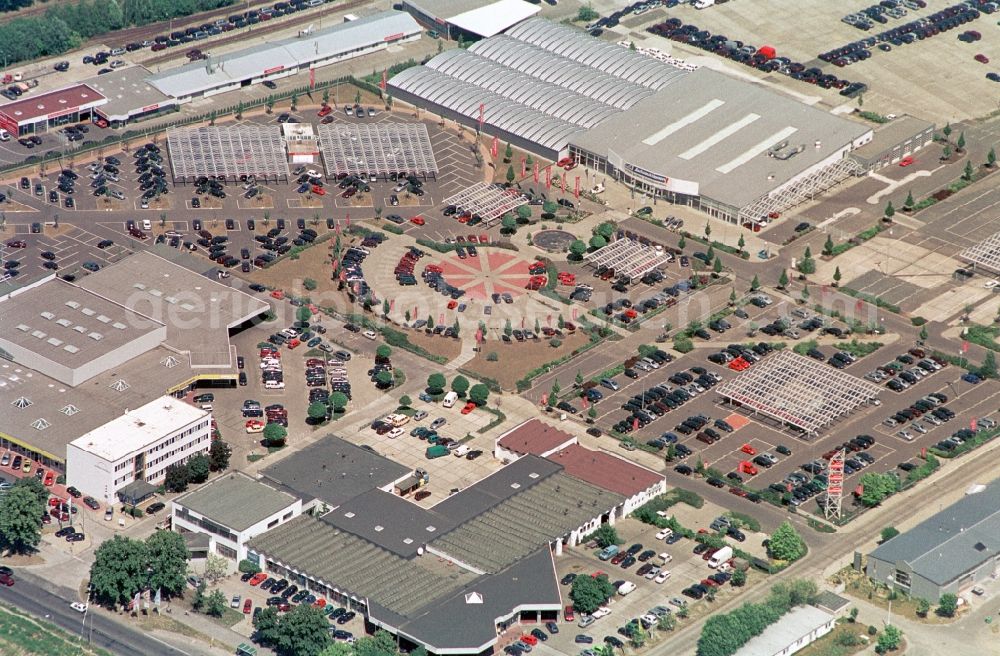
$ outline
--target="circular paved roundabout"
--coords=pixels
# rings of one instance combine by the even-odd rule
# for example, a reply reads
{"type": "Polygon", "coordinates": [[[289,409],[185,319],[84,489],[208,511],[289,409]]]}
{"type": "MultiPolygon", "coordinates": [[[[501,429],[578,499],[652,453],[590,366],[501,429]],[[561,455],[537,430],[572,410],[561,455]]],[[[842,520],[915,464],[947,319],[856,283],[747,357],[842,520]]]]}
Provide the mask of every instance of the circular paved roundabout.
{"type": "Polygon", "coordinates": [[[533,245],[549,252],[558,253],[566,252],[571,244],[576,238],[573,234],[562,230],[553,229],[540,231],[532,235],[532,243],[533,245]]]}
{"type": "Polygon", "coordinates": [[[442,255],[437,264],[441,266],[444,279],[450,284],[465,291],[466,297],[475,300],[489,300],[494,293],[502,294],[507,293],[515,297],[527,292],[526,287],[531,277],[528,269],[535,260],[529,260],[513,252],[499,249],[479,248],[477,257],[458,258],[457,254],[442,255]]]}

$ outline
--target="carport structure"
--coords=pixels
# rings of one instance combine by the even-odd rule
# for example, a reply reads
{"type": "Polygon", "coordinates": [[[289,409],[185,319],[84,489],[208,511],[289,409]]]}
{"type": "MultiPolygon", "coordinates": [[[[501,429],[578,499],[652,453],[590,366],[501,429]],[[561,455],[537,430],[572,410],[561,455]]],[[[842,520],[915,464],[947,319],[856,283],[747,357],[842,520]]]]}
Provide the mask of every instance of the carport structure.
{"type": "Polygon", "coordinates": [[[436,178],[438,169],[426,125],[419,123],[337,123],[319,126],[320,146],[328,176],[335,177],[343,175],[374,175],[384,177],[394,173],[436,178]]]}
{"type": "Polygon", "coordinates": [[[460,212],[467,211],[480,216],[486,227],[497,221],[507,212],[514,212],[518,206],[525,205],[530,201],[517,190],[483,182],[479,182],[448,198],[444,202],[448,205],[454,205],[460,212]]]}
{"type": "Polygon", "coordinates": [[[260,181],[288,181],[289,173],[285,144],[279,126],[238,125],[234,126],[209,126],[193,128],[172,128],[166,133],[174,182],[192,182],[202,176],[223,180],[237,181],[242,176],[253,176],[260,181]]]}
{"type": "Polygon", "coordinates": [[[718,388],[717,392],[728,402],[763,415],[811,436],[876,397],[881,391],[880,387],[842,371],[784,349],[769,357],[718,388]]]}
{"type": "Polygon", "coordinates": [[[1000,274],[1000,232],[998,232],[964,250],[958,254],[958,258],[970,264],[975,267],[980,267],[994,274],[1000,274]]]}
{"type": "Polygon", "coordinates": [[[666,252],[653,246],[644,245],[632,239],[622,238],[584,256],[587,261],[596,267],[606,266],[613,269],[617,275],[622,275],[633,279],[640,278],[647,273],[668,263],[670,258],[666,252]]]}

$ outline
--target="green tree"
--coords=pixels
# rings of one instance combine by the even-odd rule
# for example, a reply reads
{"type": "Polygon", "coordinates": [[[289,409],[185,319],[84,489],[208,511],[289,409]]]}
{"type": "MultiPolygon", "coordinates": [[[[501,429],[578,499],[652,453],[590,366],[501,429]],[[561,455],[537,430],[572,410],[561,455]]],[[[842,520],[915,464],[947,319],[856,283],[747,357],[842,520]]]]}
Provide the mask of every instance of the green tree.
{"type": "Polygon", "coordinates": [[[731,581],[731,585],[737,587],[741,587],[746,584],[747,576],[745,569],[736,569],[733,573],[731,581]]]}
{"type": "Polygon", "coordinates": [[[641,624],[639,625],[635,625],[630,638],[630,643],[634,648],[638,649],[644,646],[649,636],[647,631],[643,629],[641,624]]]}
{"type": "Polygon", "coordinates": [[[584,378],[582,374],[582,371],[578,370],[575,376],[574,381],[577,386],[581,386],[584,382],[584,378]]]}
{"type": "Polygon", "coordinates": [[[383,302],[382,309],[383,307],[383,316],[387,316],[391,308],[391,305],[388,299],[384,299],[383,302]]]}
{"type": "Polygon", "coordinates": [[[513,184],[516,178],[516,175],[512,165],[509,165],[507,169],[505,177],[508,184],[513,184]]]}
{"type": "Polygon", "coordinates": [[[305,278],[303,281],[303,286],[306,291],[314,291],[317,289],[318,285],[317,281],[311,278],[305,278]]]}
{"type": "Polygon", "coordinates": [[[987,154],[986,165],[992,168],[996,165],[997,156],[994,148],[992,146],[987,154]]]}
{"type": "Polygon", "coordinates": [[[504,334],[509,337],[512,335],[513,328],[511,322],[509,318],[507,318],[503,330],[504,334]]]}
{"type": "Polygon", "coordinates": [[[100,604],[109,606],[127,603],[146,584],[147,568],[149,562],[147,545],[141,541],[115,534],[111,539],[104,542],[95,550],[94,559],[90,569],[90,582],[95,600],[100,604]]]}
{"type": "Polygon", "coordinates": [[[335,413],[343,412],[349,400],[345,394],[338,391],[336,391],[331,394],[329,401],[330,401],[330,405],[333,409],[335,413]]]}
{"type": "Polygon", "coordinates": [[[734,287],[733,289],[732,287],[729,297],[729,302],[730,306],[735,305],[737,298],[737,294],[734,287]]]}
{"type": "Polygon", "coordinates": [[[211,468],[211,462],[208,455],[199,453],[189,458],[186,464],[191,482],[198,484],[205,482],[208,478],[211,468]]]}
{"type": "Polygon", "coordinates": [[[994,352],[991,350],[987,350],[984,360],[981,366],[979,367],[978,372],[981,377],[994,379],[998,377],[998,371],[996,359],[994,352]]]}
{"type": "Polygon", "coordinates": [[[312,423],[319,423],[326,420],[328,405],[320,401],[315,401],[310,403],[307,410],[307,415],[311,422],[312,423]]]}
{"type": "Polygon", "coordinates": [[[427,323],[426,328],[428,330],[433,330],[434,326],[434,322],[433,315],[429,315],[427,319],[427,323]]]}
{"type": "Polygon", "coordinates": [[[580,261],[587,250],[587,244],[581,240],[577,239],[572,242],[569,247],[569,252],[570,254],[568,259],[575,261],[580,261]]]}
{"type": "Polygon", "coordinates": [[[375,381],[380,385],[382,389],[385,389],[392,385],[393,381],[394,381],[393,374],[388,371],[383,371],[378,372],[375,377],[375,381]]]}
{"type": "Polygon", "coordinates": [[[959,136],[956,142],[956,150],[959,152],[963,152],[966,145],[966,141],[965,137],[964,132],[960,132],[959,136]]]}
{"type": "Polygon", "coordinates": [[[717,276],[722,273],[723,269],[721,258],[717,255],[713,263],[713,274],[717,276]]]}
{"type": "Polygon", "coordinates": [[[444,375],[440,373],[433,373],[428,376],[427,383],[427,392],[432,395],[442,394],[447,384],[447,381],[444,375]]]}
{"type": "Polygon", "coordinates": [[[457,393],[460,397],[464,398],[470,387],[470,383],[468,379],[461,375],[456,375],[451,384],[451,390],[457,393]]]}
{"type": "MultiPolygon", "coordinates": [[[[354,656],[355,652],[352,646],[344,642],[335,641],[327,646],[323,651],[319,652],[318,656],[354,656]]],[[[415,653],[415,650],[411,655],[415,653]]]]}
{"type": "Polygon", "coordinates": [[[953,617],[957,611],[958,604],[958,600],[956,595],[952,593],[943,593],[939,599],[938,606],[936,612],[939,615],[945,617],[953,617]]]}
{"type": "Polygon", "coordinates": [[[281,424],[275,423],[269,423],[265,425],[262,435],[265,446],[272,447],[279,447],[284,446],[287,438],[287,430],[281,424]]]}
{"type": "Polygon", "coordinates": [[[899,647],[902,636],[902,631],[892,624],[886,626],[882,633],[877,636],[877,645],[880,649],[882,653],[895,650],[899,647]]]}
{"type": "Polygon", "coordinates": [[[354,652],[356,656],[395,656],[397,653],[396,639],[391,634],[384,630],[379,630],[372,636],[366,636],[359,639],[354,646],[354,652]]]}
{"type": "Polygon", "coordinates": [[[561,390],[561,386],[558,379],[554,379],[551,388],[551,396],[555,397],[559,394],[561,390]]]}
{"type": "Polygon", "coordinates": [[[293,93],[290,98],[290,108],[293,112],[296,111],[297,107],[297,101],[298,97],[297,94],[293,93]]]}
{"type": "Polygon", "coordinates": [[[904,206],[903,204],[904,209],[911,209],[915,206],[915,201],[913,196],[912,191],[908,191],[908,195],[904,201],[904,206]]]}
{"type": "Polygon", "coordinates": [[[693,350],[694,346],[692,340],[688,337],[682,334],[679,334],[674,337],[673,345],[673,349],[681,353],[687,353],[693,350]]]}
{"type": "Polygon", "coordinates": [[[591,406],[587,411],[587,416],[591,419],[595,419],[598,415],[596,409],[592,404],[591,406]]]}
{"type": "Polygon", "coordinates": [[[899,530],[892,526],[887,526],[882,529],[880,533],[881,542],[885,542],[900,534],[899,530]]]}
{"type": "Polygon", "coordinates": [[[238,562],[238,572],[245,573],[256,574],[262,571],[259,565],[248,559],[244,559],[238,562]]]}
{"type": "Polygon", "coordinates": [[[738,248],[741,252],[744,250],[745,246],[745,239],[743,234],[741,233],[738,240],[738,248]]]}
{"type": "Polygon", "coordinates": [[[509,212],[505,212],[501,218],[501,222],[502,232],[506,234],[514,234],[517,229],[517,219],[509,212]]]}
{"type": "Polygon", "coordinates": [[[485,384],[479,383],[472,386],[469,391],[469,399],[478,406],[483,406],[486,404],[489,394],[489,389],[485,384]]]}
{"type": "Polygon", "coordinates": [[[551,214],[555,213],[559,208],[558,204],[554,201],[550,200],[544,200],[542,207],[544,213],[551,214]]]}
{"type": "Polygon", "coordinates": [[[589,241],[589,245],[592,250],[597,250],[606,246],[607,245],[607,241],[603,236],[599,235],[593,235],[589,241]]]}
{"type": "Polygon", "coordinates": [[[833,275],[833,279],[835,286],[839,284],[842,278],[842,274],[840,270],[838,264],[835,268],[835,270],[833,275]]]}
{"type": "Polygon", "coordinates": [[[898,478],[889,474],[878,473],[874,472],[868,472],[861,476],[859,482],[863,488],[860,500],[863,504],[869,507],[873,507],[879,505],[883,500],[897,491],[900,483],[898,478]]]}
{"type": "Polygon", "coordinates": [[[145,540],[145,544],[149,567],[148,571],[149,575],[148,583],[151,589],[161,589],[163,594],[174,596],[182,594],[184,590],[188,561],[190,556],[181,534],[171,531],[156,531],[145,540]]]}
{"type": "Polygon", "coordinates": [[[949,121],[946,125],[942,130],[943,133],[945,138],[948,139],[952,133],[953,130],[951,126],[949,121]]]}
{"type": "Polygon", "coordinates": [[[228,574],[229,561],[225,558],[210,553],[207,556],[204,568],[204,578],[213,582],[216,582],[226,577],[228,574]]]}
{"type": "Polygon", "coordinates": [[[600,548],[604,548],[612,545],[616,545],[622,542],[614,526],[610,524],[605,523],[598,528],[593,535],[594,540],[595,540],[600,548]]]}
{"type": "Polygon", "coordinates": [[[970,161],[967,161],[963,170],[963,178],[967,181],[971,181],[973,177],[974,173],[974,168],[970,161]]]}
{"type": "Polygon", "coordinates": [[[255,614],[252,621],[256,634],[256,639],[261,643],[268,646],[274,645],[277,639],[279,628],[280,619],[278,613],[277,607],[269,606],[264,608],[259,614],[255,614]]]}
{"type": "Polygon", "coordinates": [[[828,234],[823,248],[823,254],[827,255],[831,255],[833,251],[834,247],[834,243],[832,239],[832,236],[828,234]]]}
{"type": "MultiPolygon", "coordinates": [[[[332,643],[328,628],[330,624],[322,610],[307,604],[301,604],[296,606],[289,612],[280,617],[275,632],[273,646],[279,656],[316,656],[332,643]]],[[[356,647],[354,652],[360,654],[356,647]]]]}
{"type": "Polygon", "coordinates": [[[214,617],[221,617],[227,606],[227,601],[226,597],[221,590],[216,589],[207,596],[204,603],[205,613],[214,617]]]}
{"type": "Polygon", "coordinates": [[[530,205],[522,205],[518,206],[516,210],[518,218],[523,221],[528,221],[532,215],[532,211],[530,205]]]}
{"type": "Polygon", "coordinates": [[[27,489],[35,495],[39,502],[43,507],[48,503],[48,499],[50,495],[49,489],[45,487],[41,481],[33,476],[19,479],[15,482],[14,487],[22,487],[27,489]]]}
{"type": "Polygon", "coordinates": [[[392,350],[388,345],[382,344],[377,347],[376,352],[376,357],[382,360],[385,360],[391,358],[392,350]]]}
{"type": "Polygon", "coordinates": [[[815,261],[812,256],[811,249],[807,246],[803,255],[798,264],[798,270],[802,273],[807,275],[815,273],[816,268],[815,261]]]}
{"type": "Polygon", "coordinates": [[[916,612],[919,617],[926,617],[930,610],[930,602],[926,599],[922,598],[918,598],[916,601],[916,612]]]}
{"type": "Polygon", "coordinates": [[[789,279],[787,274],[787,270],[783,268],[779,276],[778,283],[778,289],[784,289],[789,283],[789,279]]]}
{"type": "Polygon", "coordinates": [[[926,325],[922,325],[920,331],[918,334],[918,338],[922,341],[926,341],[929,335],[926,325]]]}
{"type": "Polygon", "coordinates": [[[761,284],[759,278],[757,274],[755,274],[751,282],[750,287],[750,291],[755,292],[761,288],[761,284]]]}
{"type": "Polygon", "coordinates": [[[715,254],[714,247],[710,244],[706,251],[705,257],[706,263],[711,261],[715,258],[715,254]]]}
{"type": "Polygon", "coordinates": [[[686,247],[686,243],[685,236],[681,235],[678,242],[678,248],[683,251],[686,247]]]}
{"type": "Polygon", "coordinates": [[[201,612],[205,606],[206,600],[206,595],[207,583],[203,578],[195,589],[195,593],[191,603],[192,603],[192,608],[197,612],[201,612]]]}
{"type": "Polygon", "coordinates": [[[946,144],[942,150],[942,159],[946,160],[950,159],[952,154],[952,150],[950,146],[946,144]]]}
{"type": "Polygon", "coordinates": [[[513,157],[513,149],[510,143],[507,141],[505,148],[503,157],[505,163],[509,163],[513,157]]]}
{"type": "Polygon", "coordinates": [[[301,306],[296,309],[296,320],[301,322],[308,323],[312,317],[312,313],[309,307],[301,306]]]}
{"type": "Polygon", "coordinates": [[[229,467],[229,459],[233,454],[233,449],[227,444],[221,440],[212,440],[212,444],[208,449],[208,460],[211,467],[212,471],[222,471],[229,467]]]}
{"type": "Polygon", "coordinates": [[[563,316],[560,312],[557,317],[557,326],[559,330],[563,330],[565,327],[565,321],[563,316]]]}
{"type": "Polygon", "coordinates": [[[573,582],[570,595],[574,608],[579,612],[585,614],[591,614],[612,596],[614,589],[606,574],[602,574],[596,577],[584,575],[576,577],[573,582]]]}
{"type": "Polygon", "coordinates": [[[891,219],[895,213],[895,209],[891,200],[887,202],[884,211],[884,216],[891,219]]]}
{"type": "Polygon", "coordinates": [[[590,22],[596,20],[599,16],[598,12],[594,10],[591,5],[580,6],[575,20],[579,22],[590,22]]]}
{"type": "Polygon", "coordinates": [[[186,490],[190,481],[190,474],[188,469],[185,465],[179,464],[175,464],[167,467],[165,471],[164,487],[171,492],[182,492],[186,490]]]}
{"type": "Polygon", "coordinates": [[[786,519],[771,535],[768,547],[769,555],[778,560],[792,562],[802,557],[806,552],[806,545],[794,527],[786,519]]]}
{"type": "Polygon", "coordinates": [[[14,486],[0,500],[0,544],[15,553],[22,554],[32,552],[40,541],[40,518],[46,509],[33,490],[26,486],[14,486]]]}

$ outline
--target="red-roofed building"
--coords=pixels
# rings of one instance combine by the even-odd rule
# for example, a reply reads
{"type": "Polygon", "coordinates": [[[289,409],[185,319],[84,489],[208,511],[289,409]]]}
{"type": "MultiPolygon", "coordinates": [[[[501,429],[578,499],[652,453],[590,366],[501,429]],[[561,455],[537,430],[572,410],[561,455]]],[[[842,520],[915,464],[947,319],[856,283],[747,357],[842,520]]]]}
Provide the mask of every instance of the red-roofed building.
{"type": "Polygon", "coordinates": [[[577,437],[569,433],[556,428],[538,419],[531,419],[513,428],[496,439],[494,455],[499,460],[510,463],[524,455],[530,454],[545,457],[561,449],[578,443],[577,437]]]}
{"type": "Polygon", "coordinates": [[[665,477],[661,474],[630,461],[603,451],[588,449],[578,444],[573,444],[546,457],[563,467],[566,474],[607,490],[623,495],[626,499],[616,516],[623,517],[655,497],[666,492],[665,477]]]}
{"type": "Polygon", "coordinates": [[[66,88],[38,95],[29,95],[21,99],[0,106],[0,127],[16,137],[45,131],[51,126],[82,122],[91,120],[92,110],[109,102],[106,97],[88,85],[78,84],[66,88]]]}

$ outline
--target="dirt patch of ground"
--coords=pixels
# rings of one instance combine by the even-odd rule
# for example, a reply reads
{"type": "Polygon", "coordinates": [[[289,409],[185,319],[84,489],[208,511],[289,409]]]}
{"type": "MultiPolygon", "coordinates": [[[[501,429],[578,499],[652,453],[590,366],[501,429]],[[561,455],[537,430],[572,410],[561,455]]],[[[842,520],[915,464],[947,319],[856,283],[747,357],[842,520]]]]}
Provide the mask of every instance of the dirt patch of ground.
{"type": "Polygon", "coordinates": [[[40,555],[36,553],[32,554],[7,554],[3,556],[3,564],[12,567],[16,567],[31,566],[45,564],[46,560],[40,555]]]}
{"type": "Polygon", "coordinates": [[[461,351],[461,340],[440,336],[428,336],[421,330],[409,330],[404,331],[411,343],[421,347],[434,354],[442,356],[448,359],[449,361],[457,357],[461,351]]]}
{"type": "Polygon", "coordinates": [[[326,301],[341,293],[337,289],[337,282],[330,279],[332,271],[332,258],[331,247],[334,240],[327,240],[310,247],[300,253],[298,259],[287,257],[271,267],[256,270],[248,276],[252,282],[256,282],[271,288],[280,289],[286,292],[324,299],[321,305],[336,305],[326,301]],[[316,290],[308,291],[304,289],[303,282],[307,277],[315,280],[318,286],[316,290]]]}
{"type": "MultiPolygon", "coordinates": [[[[509,344],[495,341],[484,342],[481,350],[465,367],[479,376],[490,378],[498,382],[503,390],[512,390],[516,388],[516,381],[524,377],[529,371],[544,364],[565,356],[588,343],[589,337],[578,330],[576,333],[564,337],[560,346],[553,348],[548,339],[521,343],[514,342],[509,344]],[[487,360],[491,353],[496,353],[497,357],[496,361],[487,360]]],[[[567,385],[573,381],[566,381],[567,385]]]]}

